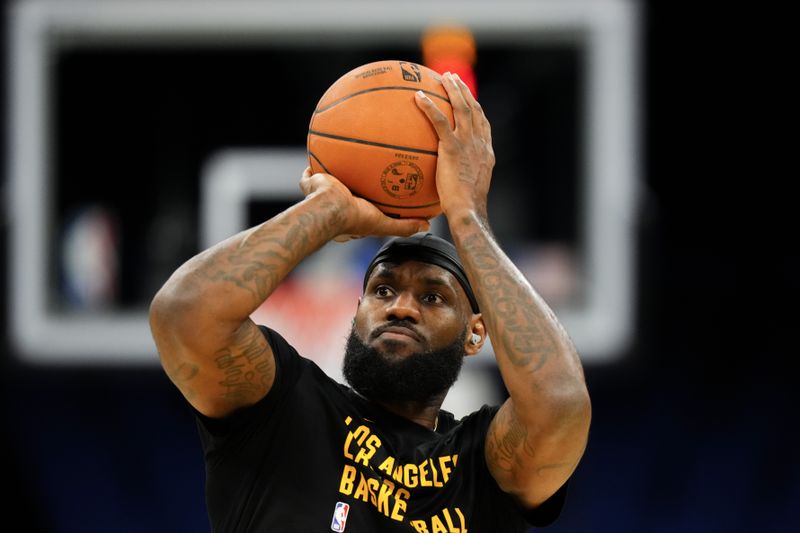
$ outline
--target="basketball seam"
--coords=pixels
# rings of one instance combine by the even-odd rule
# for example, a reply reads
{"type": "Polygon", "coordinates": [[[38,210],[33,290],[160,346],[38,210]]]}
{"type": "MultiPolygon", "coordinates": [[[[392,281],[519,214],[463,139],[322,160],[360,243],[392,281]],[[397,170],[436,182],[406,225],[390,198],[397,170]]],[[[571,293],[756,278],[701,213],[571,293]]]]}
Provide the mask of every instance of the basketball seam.
{"type": "Polygon", "coordinates": [[[362,90],[343,97],[329,104],[324,107],[315,109],[314,115],[325,111],[355,96],[371,92],[386,90],[399,90],[416,91],[420,90],[427,95],[437,98],[450,103],[448,98],[427,90],[410,87],[400,86],[387,86],[383,87],[379,87],[362,90]]]}
{"type": "Polygon", "coordinates": [[[341,141],[367,145],[409,152],[419,153],[429,155],[438,156],[438,152],[401,146],[375,142],[349,137],[342,136],[320,132],[313,130],[309,130],[309,134],[341,141]]]}
{"type": "Polygon", "coordinates": [[[408,206],[389,204],[380,202],[364,197],[366,199],[375,204],[383,206],[388,207],[399,209],[413,209],[424,208],[434,206],[441,203],[438,201],[432,203],[419,205],[408,206]]]}
{"type": "Polygon", "coordinates": [[[325,166],[322,162],[313,152],[309,151],[309,155],[321,166],[325,173],[330,174],[332,174],[330,172],[325,166]]]}

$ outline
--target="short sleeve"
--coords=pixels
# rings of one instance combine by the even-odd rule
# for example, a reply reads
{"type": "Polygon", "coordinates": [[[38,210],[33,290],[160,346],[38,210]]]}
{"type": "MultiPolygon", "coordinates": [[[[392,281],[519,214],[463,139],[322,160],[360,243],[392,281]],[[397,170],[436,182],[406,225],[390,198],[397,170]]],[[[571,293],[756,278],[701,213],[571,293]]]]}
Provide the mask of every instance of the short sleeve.
{"type": "Polygon", "coordinates": [[[565,504],[568,485],[570,481],[566,481],[550,498],[534,509],[524,512],[525,521],[532,526],[537,527],[545,527],[551,525],[558,519],[565,504]]]}
{"type": "Polygon", "coordinates": [[[207,456],[224,447],[231,440],[241,438],[252,432],[248,428],[255,424],[262,425],[267,422],[280,403],[297,381],[308,361],[300,356],[292,346],[278,333],[264,326],[259,327],[272,348],[276,366],[276,376],[272,387],[266,395],[254,405],[239,410],[223,418],[210,418],[193,409],[198,426],[202,443],[207,456]]]}
{"type": "Polygon", "coordinates": [[[567,487],[567,482],[547,500],[534,509],[526,509],[520,506],[513,497],[501,489],[490,472],[485,457],[485,441],[490,423],[499,410],[499,406],[485,406],[464,419],[467,439],[472,441],[479,456],[472,460],[479,473],[479,485],[483,488],[475,502],[477,509],[477,523],[490,528],[492,523],[502,523],[509,529],[526,526],[539,527],[546,527],[557,520],[565,503],[567,487]],[[512,526],[513,522],[520,525],[512,526]]]}

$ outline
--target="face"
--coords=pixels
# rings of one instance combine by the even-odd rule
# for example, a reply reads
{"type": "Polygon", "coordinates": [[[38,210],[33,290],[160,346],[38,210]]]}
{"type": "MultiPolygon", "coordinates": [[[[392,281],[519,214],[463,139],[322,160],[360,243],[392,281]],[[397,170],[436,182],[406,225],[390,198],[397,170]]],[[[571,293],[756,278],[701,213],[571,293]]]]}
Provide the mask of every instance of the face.
{"type": "Polygon", "coordinates": [[[356,314],[355,331],[366,344],[385,353],[392,358],[400,358],[411,353],[435,350],[449,344],[463,331],[469,320],[471,312],[467,298],[457,279],[448,271],[432,264],[415,261],[407,261],[399,264],[385,262],[378,265],[370,276],[356,314]]]}
{"type": "Polygon", "coordinates": [[[373,400],[396,401],[425,401],[446,392],[456,380],[465,356],[466,337],[474,318],[466,295],[455,277],[445,269],[427,263],[410,261],[399,264],[385,262],[377,266],[369,279],[358,309],[345,356],[344,375],[352,387],[373,400]]]}

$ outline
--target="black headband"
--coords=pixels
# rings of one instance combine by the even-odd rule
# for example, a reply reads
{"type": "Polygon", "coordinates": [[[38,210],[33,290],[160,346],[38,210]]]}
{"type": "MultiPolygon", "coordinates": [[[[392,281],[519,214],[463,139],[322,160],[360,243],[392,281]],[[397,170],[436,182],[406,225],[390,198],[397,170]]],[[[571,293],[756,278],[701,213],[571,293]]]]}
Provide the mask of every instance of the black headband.
{"type": "Polygon", "coordinates": [[[457,278],[464,290],[469,300],[473,313],[479,313],[479,307],[464,269],[453,244],[430,233],[426,233],[403,238],[394,238],[383,245],[378,251],[367,268],[364,278],[364,289],[373,270],[380,263],[388,261],[393,262],[400,262],[410,260],[415,260],[436,265],[447,270],[457,278]]]}

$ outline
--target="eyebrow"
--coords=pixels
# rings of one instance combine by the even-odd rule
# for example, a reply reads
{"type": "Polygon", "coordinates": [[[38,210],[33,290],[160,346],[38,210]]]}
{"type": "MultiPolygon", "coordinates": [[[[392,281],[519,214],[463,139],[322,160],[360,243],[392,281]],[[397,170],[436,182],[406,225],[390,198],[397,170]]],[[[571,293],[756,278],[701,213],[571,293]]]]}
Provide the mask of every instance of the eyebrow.
{"type": "MultiPolygon", "coordinates": [[[[451,290],[456,290],[443,273],[443,276],[424,276],[419,278],[423,283],[427,285],[447,288],[451,290]]],[[[376,272],[372,277],[371,282],[375,280],[396,281],[398,277],[394,272],[380,264],[376,272]]]]}

